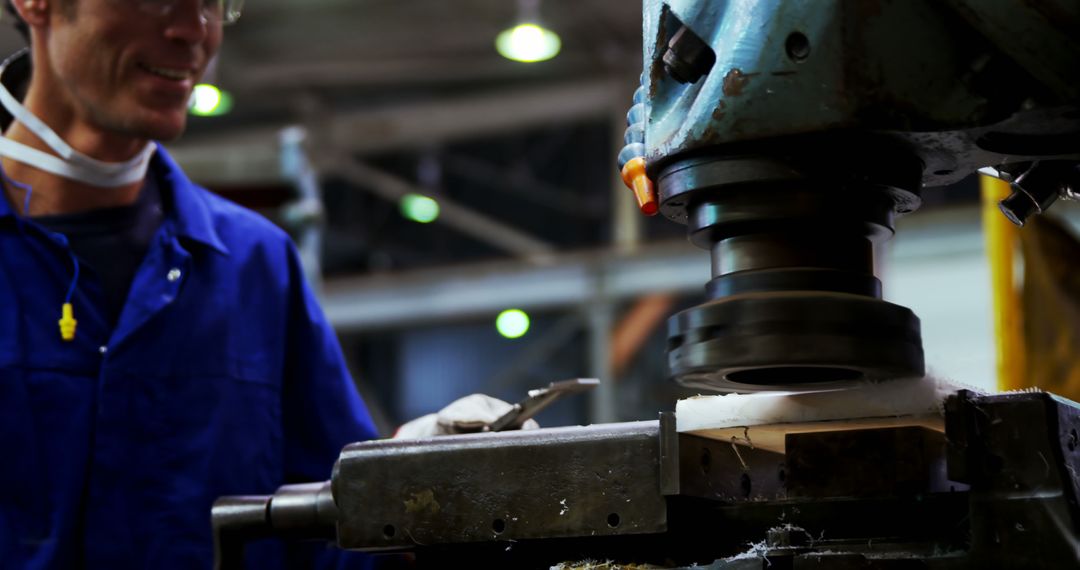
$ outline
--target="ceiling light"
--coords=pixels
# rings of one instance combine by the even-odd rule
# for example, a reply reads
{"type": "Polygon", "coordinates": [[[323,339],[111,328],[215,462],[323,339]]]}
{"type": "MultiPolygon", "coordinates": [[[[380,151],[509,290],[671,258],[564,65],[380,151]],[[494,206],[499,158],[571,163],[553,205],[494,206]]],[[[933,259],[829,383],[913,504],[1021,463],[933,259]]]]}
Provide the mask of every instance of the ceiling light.
{"type": "Polygon", "coordinates": [[[523,311],[519,309],[509,309],[501,312],[496,319],[496,327],[500,335],[506,338],[513,339],[519,338],[526,334],[530,325],[530,320],[527,314],[523,311]]]}
{"type": "Polygon", "coordinates": [[[440,209],[438,203],[432,198],[418,194],[410,193],[402,197],[400,201],[400,208],[403,216],[413,221],[420,223],[429,223],[437,219],[440,209]]]}
{"type": "Polygon", "coordinates": [[[496,49],[502,56],[515,61],[526,62],[536,62],[550,59],[557,55],[561,47],[561,40],[556,33],[535,23],[523,23],[500,33],[496,40],[496,49]]]}
{"type": "Polygon", "coordinates": [[[555,32],[542,26],[539,22],[540,0],[518,0],[518,25],[503,31],[496,38],[495,45],[499,54],[511,60],[522,62],[536,62],[551,59],[559,53],[561,46],[561,39],[555,32]]]}

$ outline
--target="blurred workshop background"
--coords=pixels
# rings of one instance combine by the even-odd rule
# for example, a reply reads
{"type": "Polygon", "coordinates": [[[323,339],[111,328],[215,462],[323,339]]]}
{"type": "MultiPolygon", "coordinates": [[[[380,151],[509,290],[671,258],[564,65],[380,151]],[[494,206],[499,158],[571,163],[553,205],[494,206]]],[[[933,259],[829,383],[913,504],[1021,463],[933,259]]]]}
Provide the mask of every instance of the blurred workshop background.
{"type": "MultiPolygon", "coordinates": [[[[604,386],[592,395],[559,402],[538,417],[543,426],[652,418],[689,393],[666,380],[665,321],[675,310],[702,302],[710,255],[689,245],[683,227],[661,217],[643,218],[615,169],[627,112],[642,67],[640,6],[624,0],[248,0],[240,23],[229,29],[218,61],[195,98],[188,134],[167,146],[193,180],[260,212],[291,232],[302,251],[306,268],[337,331],[361,391],[385,435],[408,419],[436,410],[460,396],[480,391],[511,401],[552,381],[575,377],[601,377],[604,386]],[[498,35],[526,21],[540,24],[503,35],[504,47],[533,62],[512,61],[495,49],[498,35]]],[[[879,271],[886,299],[912,308],[921,319],[929,373],[989,390],[999,382],[993,303],[1021,302],[1025,261],[1009,234],[1002,238],[1012,257],[988,251],[979,181],[973,175],[953,187],[924,190],[922,209],[900,221],[897,237],[880,248],[879,271]],[[998,277],[1017,291],[1012,301],[993,298],[989,257],[1009,266],[998,277]]],[[[1075,232],[1080,225],[1077,203],[1062,203],[1052,213],[1075,232]]],[[[22,41],[4,25],[0,48],[10,54],[22,41]]],[[[1021,327],[1018,304],[997,328],[1021,327]]],[[[1004,221],[991,202],[989,219],[1004,221]]]]}

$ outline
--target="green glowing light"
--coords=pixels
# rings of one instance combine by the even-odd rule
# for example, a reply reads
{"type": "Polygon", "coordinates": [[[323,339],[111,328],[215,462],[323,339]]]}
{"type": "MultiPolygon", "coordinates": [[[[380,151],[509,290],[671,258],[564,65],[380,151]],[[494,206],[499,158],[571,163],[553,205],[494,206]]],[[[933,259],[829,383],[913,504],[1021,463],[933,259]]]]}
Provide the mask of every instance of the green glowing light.
{"type": "Polygon", "coordinates": [[[512,339],[520,338],[527,333],[530,325],[530,321],[528,316],[524,311],[517,309],[509,309],[501,312],[496,319],[496,327],[499,333],[504,337],[512,339]]]}
{"type": "Polygon", "coordinates": [[[400,208],[403,216],[413,221],[420,223],[430,223],[438,218],[440,210],[438,203],[433,199],[429,197],[417,194],[407,194],[400,200],[400,208]]]}
{"type": "Polygon", "coordinates": [[[525,62],[536,62],[551,59],[559,53],[561,46],[561,38],[554,32],[533,23],[524,23],[501,32],[496,39],[496,48],[499,54],[506,58],[516,61],[525,62]]]}
{"type": "Polygon", "coordinates": [[[222,115],[230,111],[233,103],[231,95],[210,84],[199,84],[194,87],[192,92],[189,104],[189,110],[192,115],[201,116],[215,116],[222,115]]]}

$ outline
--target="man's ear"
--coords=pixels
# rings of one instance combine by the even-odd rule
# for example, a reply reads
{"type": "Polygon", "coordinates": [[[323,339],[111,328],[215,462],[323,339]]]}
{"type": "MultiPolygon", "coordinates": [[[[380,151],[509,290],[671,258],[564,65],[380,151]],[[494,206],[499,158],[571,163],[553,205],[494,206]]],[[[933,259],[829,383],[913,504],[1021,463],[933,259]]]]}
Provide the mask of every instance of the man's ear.
{"type": "Polygon", "coordinates": [[[20,16],[31,28],[46,25],[48,21],[49,0],[13,0],[13,4],[20,16]]]}

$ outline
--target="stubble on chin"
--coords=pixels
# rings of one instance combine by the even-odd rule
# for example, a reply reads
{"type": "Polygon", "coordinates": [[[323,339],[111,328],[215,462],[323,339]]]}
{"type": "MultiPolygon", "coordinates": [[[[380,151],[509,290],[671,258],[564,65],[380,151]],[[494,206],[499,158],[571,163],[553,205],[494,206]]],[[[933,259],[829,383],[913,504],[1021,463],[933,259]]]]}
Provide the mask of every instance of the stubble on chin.
{"type": "Polygon", "coordinates": [[[174,140],[180,137],[186,128],[186,113],[178,110],[180,118],[178,123],[156,120],[152,117],[147,117],[136,111],[125,114],[123,108],[116,113],[105,112],[100,109],[93,108],[90,114],[94,123],[104,130],[112,134],[150,140],[166,142],[174,140]]]}

